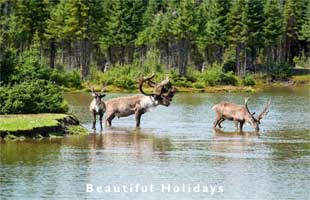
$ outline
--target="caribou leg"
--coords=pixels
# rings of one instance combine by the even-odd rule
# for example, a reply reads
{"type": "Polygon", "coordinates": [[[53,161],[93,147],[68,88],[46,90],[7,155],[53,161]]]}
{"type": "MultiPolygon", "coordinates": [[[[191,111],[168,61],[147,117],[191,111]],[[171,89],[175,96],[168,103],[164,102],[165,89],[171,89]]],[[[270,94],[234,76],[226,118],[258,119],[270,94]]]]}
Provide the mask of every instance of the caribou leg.
{"type": "Polygon", "coordinates": [[[109,113],[108,115],[107,113],[106,120],[105,119],[106,123],[105,123],[107,127],[111,127],[112,125],[112,121],[115,117],[115,114],[113,113],[109,113]]]}
{"type": "Polygon", "coordinates": [[[103,114],[102,112],[100,113],[99,113],[100,127],[101,132],[103,130],[102,126],[102,122],[103,114]]]}
{"type": "Polygon", "coordinates": [[[244,131],[243,130],[243,128],[244,122],[240,122],[240,132],[244,131]]]}
{"type": "Polygon", "coordinates": [[[96,113],[97,112],[93,111],[93,122],[92,129],[95,130],[96,128],[96,113]]]}
{"type": "Polygon", "coordinates": [[[222,129],[221,123],[226,120],[223,118],[219,121],[218,125],[220,129],[221,127],[222,129]]]}
{"type": "Polygon", "coordinates": [[[138,111],[136,111],[135,114],[136,122],[136,126],[137,128],[140,127],[140,122],[142,114],[142,112],[138,111]]]}
{"type": "Polygon", "coordinates": [[[236,129],[238,129],[238,121],[234,121],[235,130],[236,129]]]}
{"type": "Polygon", "coordinates": [[[213,128],[216,129],[216,127],[222,118],[220,117],[216,117],[216,118],[213,124],[213,128]]]}

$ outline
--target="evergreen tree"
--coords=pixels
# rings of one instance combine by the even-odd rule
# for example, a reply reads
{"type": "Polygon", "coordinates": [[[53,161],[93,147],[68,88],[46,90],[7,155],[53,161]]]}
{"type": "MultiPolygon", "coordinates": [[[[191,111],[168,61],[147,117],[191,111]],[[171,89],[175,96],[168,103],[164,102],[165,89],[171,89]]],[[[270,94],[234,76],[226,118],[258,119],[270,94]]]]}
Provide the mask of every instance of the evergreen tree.
{"type": "Polygon", "coordinates": [[[133,57],[134,43],[137,36],[139,31],[140,32],[142,28],[142,20],[143,13],[145,6],[144,2],[140,1],[133,1],[113,1],[107,2],[106,7],[106,13],[109,17],[107,18],[105,30],[105,34],[102,35],[101,40],[101,47],[107,51],[107,55],[109,62],[114,63],[117,61],[120,61],[120,63],[127,63],[131,62],[133,57]]]}
{"type": "Polygon", "coordinates": [[[300,34],[300,39],[305,40],[308,42],[310,42],[310,4],[308,1],[308,4],[306,8],[306,12],[305,12],[303,17],[301,29],[300,34]]]}
{"type": "Polygon", "coordinates": [[[245,4],[245,8],[243,13],[242,20],[245,25],[244,29],[242,33],[245,43],[244,62],[245,62],[243,66],[243,73],[245,73],[246,69],[254,70],[257,53],[259,50],[263,45],[263,28],[264,18],[263,5],[261,0],[246,0],[245,4]]]}
{"type": "Polygon", "coordinates": [[[183,76],[186,75],[186,68],[188,55],[190,46],[190,42],[194,40],[197,36],[198,30],[197,11],[198,7],[194,0],[181,0],[179,4],[171,4],[172,8],[175,6],[175,11],[172,12],[173,20],[171,21],[172,29],[173,34],[176,40],[176,45],[178,53],[177,58],[178,56],[178,61],[177,61],[179,69],[179,74],[183,76]]]}
{"type": "Polygon", "coordinates": [[[244,33],[245,25],[242,20],[242,16],[244,11],[245,0],[234,0],[232,4],[230,11],[227,18],[227,26],[228,28],[227,39],[232,49],[235,49],[236,69],[238,75],[241,75],[242,71],[241,66],[241,52],[244,47],[245,43],[244,38],[244,33]]]}
{"type": "Polygon", "coordinates": [[[284,61],[290,63],[292,63],[294,57],[297,56],[300,49],[300,43],[298,40],[302,24],[302,18],[303,14],[305,11],[305,5],[307,5],[305,0],[288,0],[285,2],[284,11],[284,31],[285,29],[284,44],[283,48],[284,50],[284,61]]]}
{"type": "Polygon", "coordinates": [[[225,40],[225,30],[224,25],[222,22],[223,17],[221,15],[223,9],[222,8],[218,1],[214,0],[209,0],[202,3],[199,10],[200,14],[199,18],[201,19],[200,26],[199,35],[197,39],[199,47],[204,51],[205,58],[207,62],[211,64],[215,61],[220,61],[221,57],[222,57],[221,50],[224,46],[225,40]]]}
{"type": "Polygon", "coordinates": [[[282,26],[283,28],[283,21],[280,4],[278,0],[267,0],[265,3],[264,10],[265,20],[263,28],[264,28],[265,57],[268,65],[272,64],[272,62],[275,62],[277,57],[280,57],[278,52],[280,47],[279,44],[281,37],[283,33],[282,26]]]}

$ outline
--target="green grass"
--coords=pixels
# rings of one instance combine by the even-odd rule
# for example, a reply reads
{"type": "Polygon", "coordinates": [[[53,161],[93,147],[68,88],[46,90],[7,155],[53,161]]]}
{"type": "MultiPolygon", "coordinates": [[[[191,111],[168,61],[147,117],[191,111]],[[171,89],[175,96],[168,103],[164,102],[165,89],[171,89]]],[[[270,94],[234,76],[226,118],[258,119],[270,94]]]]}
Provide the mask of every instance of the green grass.
{"type": "Polygon", "coordinates": [[[301,81],[310,82],[310,75],[295,75],[297,76],[293,76],[292,79],[295,81],[300,82],[301,81]]]}
{"type": "Polygon", "coordinates": [[[88,130],[86,128],[79,126],[69,126],[68,129],[68,134],[73,135],[84,135],[88,134],[88,130]]]}
{"type": "Polygon", "coordinates": [[[59,122],[56,120],[61,119],[62,119],[67,115],[63,114],[22,114],[20,115],[0,115],[0,131],[12,131],[27,130],[31,130],[34,128],[52,126],[56,126],[59,122]]]}

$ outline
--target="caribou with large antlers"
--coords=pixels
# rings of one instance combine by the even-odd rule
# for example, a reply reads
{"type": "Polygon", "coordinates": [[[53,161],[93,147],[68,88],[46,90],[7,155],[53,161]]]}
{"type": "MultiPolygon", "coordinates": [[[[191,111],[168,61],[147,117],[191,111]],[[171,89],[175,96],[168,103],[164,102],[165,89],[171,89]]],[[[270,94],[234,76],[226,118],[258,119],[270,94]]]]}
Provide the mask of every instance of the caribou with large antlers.
{"type": "Polygon", "coordinates": [[[257,116],[259,117],[255,117],[255,112],[251,113],[247,105],[249,98],[245,97],[245,104],[243,105],[239,105],[227,102],[224,102],[214,105],[212,109],[216,112],[216,118],[213,124],[214,130],[218,125],[220,129],[221,127],[222,129],[221,124],[224,120],[229,120],[234,121],[235,127],[238,128],[238,123],[240,123],[240,131],[242,131],[244,123],[246,122],[252,126],[258,133],[261,119],[265,116],[266,116],[269,111],[269,109],[271,103],[269,99],[269,101],[262,112],[257,116]]]}
{"type": "Polygon", "coordinates": [[[156,76],[154,74],[150,76],[142,79],[139,83],[139,89],[142,95],[137,95],[126,97],[121,97],[112,99],[105,101],[106,109],[106,115],[105,120],[106,126],[112,126],[112,120],[116,117],[121,118],[119,117],[124,117],[135,114],[136,123],[136,127],[139,127],[140,125],[141,116],[152,108],[159,106],[157,105],[169,106],[176,91],[174,87],[167,89],[167,84],[169,83],[169,79],[167,78],[163,81],[159,83],[155,83],[152,79],[156,76]],[[149,94],[143,90],[143,84],[147,81],[149,86],[153,87],[154,92],[149,94]]]}
{"type": "Polygon", "coordinates": [[[87,86],[89,87],[92,93],[93,99],[90,104],[90,110],[93,115],[93,124],[92,129],[96,129],[96,115],[99,115],[100,124],[100,128],[102,131],[102,118],[106,109],[106,107],[104,101],[101,99],[106,96],[103,92],[104,92],[105,88],[105,86],[103,86],[101,92],[95,92],[93,87],[90,88],[91,87],[87,86]]]}

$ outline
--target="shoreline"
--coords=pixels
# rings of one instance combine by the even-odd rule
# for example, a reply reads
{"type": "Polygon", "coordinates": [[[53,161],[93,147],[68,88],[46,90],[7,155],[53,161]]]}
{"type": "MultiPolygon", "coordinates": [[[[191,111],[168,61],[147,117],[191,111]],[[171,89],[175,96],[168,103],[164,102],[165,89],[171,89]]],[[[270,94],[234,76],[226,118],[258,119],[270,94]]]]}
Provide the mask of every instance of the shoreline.
{"type": "MultiPolygon", "coordinates": [[[[206,92],[210,93],[225,92],[257,92],[262,91],[267,88],[274,87],[291,87],[295,88],[308,87],[310,86],[310,75],[298,75],[294,76],[290,79],[282,81],[269,81],[265,79],[256,79],[256,84],[252,86],[234,85],[221,85],[209,86],[201,88],[189,87],[182,87],[176,86],[178,92],[191,93],[201,93],[206,92]]],[[[117,87],[113,85],[108,85],[105,92],[126,93],[135,93],[139,92],[138,88],[130,90],[117,87]]],[[[82,85],[82,88],[79,89],[75,88],[65,88],[65,92],[88,92],[89,90],[85,81],[82,85]]],[[[92,83],[92,85],[96,91],[100,91],[102,86],[99,84],[92,83]]],[[[147,86],[145,89],[146,92],[150,92],[153,90],[147,86]]]]}
{"type": "Polygon", "coordinates": [[[0,115],[0,138],[5,140],[8,139],[14,140],[19,138],[17,137],[33,138],[37,138],[57,136],[61,136],[78,134],[82,134],[88,132],[85,128],[81,126],[79,121],[74,115],[67,114],[42,113],[44,114],[22,114],[4,115],[0,115]]]}

